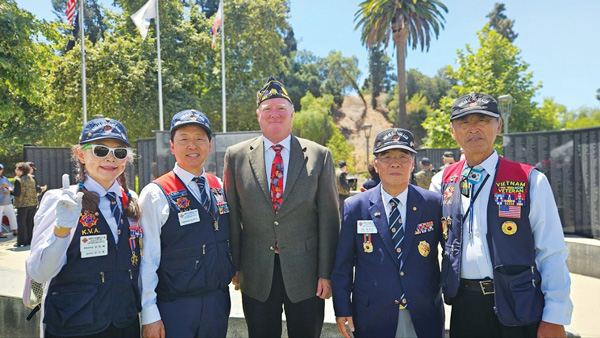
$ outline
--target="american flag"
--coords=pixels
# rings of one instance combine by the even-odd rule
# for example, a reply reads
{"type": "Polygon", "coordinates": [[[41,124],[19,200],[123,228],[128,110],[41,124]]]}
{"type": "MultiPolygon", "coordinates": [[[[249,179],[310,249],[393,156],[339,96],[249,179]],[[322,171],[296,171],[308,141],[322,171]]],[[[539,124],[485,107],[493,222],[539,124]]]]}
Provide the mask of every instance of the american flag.
{"type": "Polygon", "coordinates": [[[512,205],[510,206],[504,205],[500,205],[499,208],[499,217],[514,218],[520,218],[521,216],[521,207],[512,205]]]}
{"type": "Polygon", "coordinates": [[[76,4],[76,0],[68,0],[66,13],[69,24],[72,24],[73,18],[75,12],[76,4]]]}

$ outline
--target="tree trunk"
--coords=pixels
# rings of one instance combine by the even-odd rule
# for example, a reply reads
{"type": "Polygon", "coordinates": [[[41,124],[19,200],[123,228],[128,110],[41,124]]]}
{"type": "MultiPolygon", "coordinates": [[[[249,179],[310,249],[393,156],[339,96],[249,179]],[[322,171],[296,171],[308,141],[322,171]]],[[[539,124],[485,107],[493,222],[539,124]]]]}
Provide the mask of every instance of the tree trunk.
{"type": "Polygon", "coordinates": [[[398,26],[394,31],[393,36],[394,42],[396,46],[397,68],[398,68],[397,77],[399,101],[399,108],[397,122],[397,127],[407,129],[408,125],[406,107],[406,74],[405,67],[406,43],[408,36],[408,32],[400,18],[397,18],[398,26]]]}

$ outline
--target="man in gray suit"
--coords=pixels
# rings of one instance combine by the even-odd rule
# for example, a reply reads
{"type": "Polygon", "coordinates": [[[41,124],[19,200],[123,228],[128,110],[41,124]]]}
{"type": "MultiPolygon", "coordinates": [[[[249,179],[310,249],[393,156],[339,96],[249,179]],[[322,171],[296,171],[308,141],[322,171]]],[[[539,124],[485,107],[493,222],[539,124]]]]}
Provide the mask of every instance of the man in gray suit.
{"type": "Polygon", "coordinates": [[[280,337],[282,329],[281,321],[282,305],[285,309],[289,337],[320,337],[324,315],[324,300],[331,296],[330,274],[332,270],[339,231],[339,217],[334,167],[330,151],[326,148],[311,141],[295,137],[291,133],[294,110],[290,99],[282,83],[271,77],[258,93],[256,114],[263,135],[228,148],[225,155],[224,182],[230,213],[231,247],[234,262],[238,271],[232,282],[242,290],[243,307],[250,337],[280,337]]]}

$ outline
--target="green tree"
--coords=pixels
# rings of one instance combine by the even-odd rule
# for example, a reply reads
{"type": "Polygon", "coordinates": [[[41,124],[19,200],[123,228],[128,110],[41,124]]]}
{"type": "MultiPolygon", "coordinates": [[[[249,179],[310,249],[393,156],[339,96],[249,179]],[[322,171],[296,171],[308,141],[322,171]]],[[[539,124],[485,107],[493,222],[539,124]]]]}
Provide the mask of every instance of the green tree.
{"type": "Polygon", "coordinates": [[[398,74],[397,78],[399,101],[398,122],[397,126],[406,128],[407,124],[406,107],[406,84],[405,65],[406,47],[410,46],[415,50],[419,44],[422,50],[429,47],[432,35],[437,38],[444,21],[443,12],[447,12],[446,6],[439,0],[366,0],[359,4],[359,10],[355,13],[356,29],[362,28],[361,42],[369,48],[375,48],[383,45],[387,47],[391,35],[396,48],[397,68],[398,74]]]}
{"type": "MultiPolygon", "coordinates": [[[[407,103],[408,124],[407,129],[413,133],[415,139],[415,143],[417,147],[422,144],[422,140],[426,135],[426,131],[422,125],[427,117],[433,114],[433,109],[425,96],[420,93],[415,93],[407,103]]],[[[398,115],[393,113],[398,111],[398,102],[397,97],[395,94],[393,98],[388,105],[390,113],[389,115],[391,123],[397,123],[394,119],[398,115]]],[[[395,91],[397,91],[397,86],[394,87],[395,91]]]]}
{"type": "Polygon", "coordinates": [[[487,25],[478,34],[480,48],[476,51],[467,44],[466,51],[458,51],[458,69],[448,67],[447,76],[457,83],[452,89],[456,96],[443,98],[440,102],[440,107],[425,122],[424,127],[428,131],[425,143],[426,147],[444,147],[455,146],[454,142],[446,143],[451,140],[449,126],[449,120],[452,103],[459,96],[473,92],[482,92],[497,97],[504,94],[510,94],[514,97],[509,124],[509,132],[520,132],[556,129],[556,119],[537,108],[532,98],[541,85],[533,83],[532,79],[533,73],[528,70],[529,65],[521,58],[519,49],[487,25]],[[441,131],[448,136],[440,135],[441,131]]]}
{"type": "Polygon", "coordinates": [[[492,12],[489,13],[486,17],[490,19],[489,22],[489,26],[493,29],[499,33],[505,38],[511,42],[513,42],[519,35],[513,31],[514,20],[509,20],[504,13],[505,9],[505,5],[502,3],[496,3],[492,12]]]}
{"type": "Polygon", "coordinates": [[[407,96],[412,97],[416,94],[421,94],[426,100],[427,104],[433,107],[437,107],[439,100],[448,93],[452,86],[448,80],[439,75],[439,74],[433,77],[429,77],[415,69],[410,69],[407,74],[407,96]]]}
{"type": "Polygon", "coordinates": [[[338,51],[331,51],[327,57],[321,60],[317,65],[320,71],[320,77],[322,80],[321,91],[325,94],[329,94],[333,95],[334,101],[338,106],[341,106],[343,99],[342,94],[346,91],[353,89],[357,91],[363,102],[366,108],[367,105],[365,100],[356,81],[359,74],[358,65],[358,60],[355,56],[349,57],[345,57],[338,51]]]}
{"type": "Polygon", "coordinates": [[[303,110],[295,112],[292,129],[292,133],[296,136],[309,139],[327,147],[332,151],[334,162],[338,163],[341,159],[353,164],[352,151],[352,147],[338,128],[333,121],[331,109],[334,103],[333,95],[327,94],[319,98],[315,98],[312,94],[308,93],[302,99],[303,110]]]}
{"type": "Polygon", "coordinates": [[[394,81],[393,77],[387,72],[392,68],[390,65],[390,60],[387,56],[384,50],[373,48],[369,48],[369,77],[365,81],[363,88],[366,87],[370,89],[371,95],[371,105],[373,109],[377,108],[377,99],[382,92],[389,92],[392,88],[392,81],[394,81]]]}
{"type": "Polygon", "coordinates": [[[43,137],[46,124],[47,113],[44,108],[47,103],[45,81],[50,70],[48,66],[56,56],[52,49],[52,43],[58,39],[57,24],[38,20],[29,12],[18,8],[14,0],[0,1],[0,79],[0,138],[2,142],[0,149],[0,161],[6,163],[13,163],[20,158],[22,144],[35,144],[43,137]]]}
{"type": "MultiPolygon", "coordinates": [[[[123,13],[113,13],[104,8],[107,27],[105,38],[94,45],[86,39],[86,61],[88,116],[99,114],[120,119],[128,129],[132,139],[152,136],[152,130],[158,130],[157,62],[155,25],[151,24],[148,36],[144,42],[128,16],[144,4],[145,0],[124,0],[118,3],[123,6],[123,13]]],[[[215,50],[210,47],[212,39],[210,32],[213,17],[207,18],[194,1],[184,4],[177,0],[164,0],[160,3],[164,127],[168,129],[171,116],[182,109],[196,108],[206,113],[216,131],[221,129],[221,73],[220,42],[215,50]]],[[[225,16],[237,19],[226,21],[225,34],[228,131],[259,129],[255,118],[256,103],[256,93],[269,75],[278,73],[283,67],[284,57],[280,54],[284,44],[283,37],[289,26],[286,21],[288,8],[285,0],[230,0],[225,3],[225,16]]],[[[47,137],[51,144],[71,144],[76,141],[77,131],[73,126],[81,125],[80,54],[77,46],[53,63],[49,81],[50,92],[48,96],[52,103],[49,107],[56,128],[47,137]]]]}
{"type": "Polygon", "coordinates": [[[600,126],[600,108],[583,107],[573,112],[566,112],[562,117],[562,127],[566,129],[573,129],[586,128],[600,126]]]}
{"type": "Polygon", "coordinates": [[[286,58],[285,67],[278,77],[285,85],[296,111],[302,110],[301,100],[307,93],[311,93],[315,97],[320,97],[322,81],[318,63],[322,60],[307,50],[299,50],[301,51],[292,52],[289,58],[286,58]]]}

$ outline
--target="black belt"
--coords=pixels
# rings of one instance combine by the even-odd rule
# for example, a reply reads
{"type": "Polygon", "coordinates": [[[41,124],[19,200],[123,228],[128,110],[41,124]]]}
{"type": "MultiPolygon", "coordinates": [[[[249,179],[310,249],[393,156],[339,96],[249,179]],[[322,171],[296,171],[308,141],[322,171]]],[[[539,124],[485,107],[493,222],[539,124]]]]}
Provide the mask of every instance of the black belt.
{"type": "Polygon", "coordinates": [[[460,279],[460,288],[465,290],[482,293],[483,295],[487,295],[494,294],[494,287],[493,280],[476,280],[460,279]]]}

